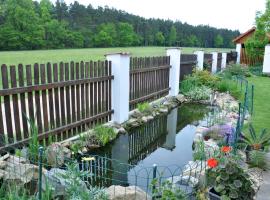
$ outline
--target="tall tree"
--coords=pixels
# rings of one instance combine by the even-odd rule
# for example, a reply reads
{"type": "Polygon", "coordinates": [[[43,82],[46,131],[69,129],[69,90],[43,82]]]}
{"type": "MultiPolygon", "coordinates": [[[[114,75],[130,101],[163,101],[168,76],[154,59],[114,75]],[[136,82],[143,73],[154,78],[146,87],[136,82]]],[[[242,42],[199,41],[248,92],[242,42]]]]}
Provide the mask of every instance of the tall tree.
{"type": "Polygon", "coordinates": [[[223,38],[219,33],[215,38],[215,42],[214,40],[215,43],[215,47],[219,48],[223,46],[224,43],[223,38]]]}
{"type": "Polygon", "coordinates": [[[165,41],[165,38],[162,32],[158,31],[160,32],[157,32],[155,36],[156,43],[159,47],[160,46],[164,45],[165,41]]]}
{"type": "Polygon", "coordinates": [[[168,40],[169,46],[170,46],[174,45],[176,41],[177,33],[175,26],[172,26],[170,30],[169,39],[168,40]]]}

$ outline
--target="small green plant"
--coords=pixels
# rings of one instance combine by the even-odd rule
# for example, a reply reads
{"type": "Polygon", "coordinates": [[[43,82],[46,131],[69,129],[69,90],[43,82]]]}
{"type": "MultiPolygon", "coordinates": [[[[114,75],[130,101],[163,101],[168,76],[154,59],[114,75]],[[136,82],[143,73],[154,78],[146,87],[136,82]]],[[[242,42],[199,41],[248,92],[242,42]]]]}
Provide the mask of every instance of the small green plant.
{"type": "Polygon", "coordinates": [[[152,187],[155,189],[152,191],[152,195],[155,199],[166,200],[185,200],[187,199],[185,193],[180,189],[174,186],[173,185],[170,181],[162,181],[160,184],[159,181],[156,179],[155,178],[152,182],[152,187]]]}
{"type": "Polygon", "coordinates": [[[18,157],[22,157],[22,153],[20,149],[16,149],[15,151],[15,155],[18,157]]]}
{"type": "Polygon", "coordinates": [[[254,128],[251,123],[249,126],[249,134],[244,134],[242,137],[240,142],[246,143],[248,150],[261,150],[265,148],[265,147],[270,145],[270,134],[266,129],[262,129],[260,133],[256,133],[254,128]]]}
{"type": "Polygon", "coordinates": [[[142,112],[147,112],[147,113],[151,111],[151,107],[149,103],[145,102],[146,103],[141,103],[137,104],[137,108],[140,112],[144,113],[142,112]]]}
{"type": "Polygon", "coordinates": [[[195,101],[204,100],[209,100],[210,98],[211,93],[212,95],[212,91],[209,87],[205,86],[198,86],[200,87],[195,87],[184,95],[188,96],[187,97],[195,101]]]}
{"type": "Polygon", "coordinates": [[[251,167],[255,167],[260,168],[264,170],[268,170],[269,168],[268,164],[266,160],[266,152],[257,150],[252,150],[250,153],[250,155],[248,163],[250,166],[251,167]]]}
{"type": "Polygon", "coordinates": [[[194,144],[193,159],[194,161],[198,160],[202,160],[201,161],[206,159],[206,157],[205,146],[204,141],[201,140],[195,143],[194,144]]]}
{"type": "Polygon", "coordinates": [[[94,128],[94,131],[96,139],[103,145],[105,145],[112,140],[116,138],[117,134],[114,130],[113,128],[105,126],[98,126],[94,128]]]}
{"type": "Polygon", "coordinates": [[[79,164],[76,162],[72,162],[68,164],[67,163],[67,168],[65,173],[63,174],[59,174],[66,182],[67,187],[66,185],[67,198],[70,200],[78,199],[83,200],[87,200],[91,199],[96,200],[108,200],[108,196],[103,188],[90,187],[90,189],[88,189],[84,181],[82,181],[83,178],[89,176],[88,172],[81,171],[79,168],[79,164]]]}
{"type": "Polygon", "coordinates": [[[225,78],[230,78],[234,76],[248,77],[252,76],[251,75],[248,69],[248,68],[238,64],[233,64],[231,65],[226,67],[226,69],[222,72],[224,73],[222,73],[225,78]]]}
{"type": "Polygon", "coordinates": [[[229,92],[234,98],[239,99],[240,99],[242,94],[240,90],[235,82],[229,79],[223,79],[216,84],[216,89],[220,92],[229,92]]]}
{"type": "Polygon", "coordinates": [[[34,200],[35,198],[27,193],[27,190],[22,186],[16,185],[12,185],[7,183],[3,183],[1,186],[0,191],[0,200],[34,200]]]}
{"type": "Polygon", "coordinates": [[[30,129],[31,137],[29,141],[29,152],[28,157],[29,155],[29,160],[35,163],[36,162],[38,161],[39,144],[38,135],[38,129],[34,122],[32,120],[28,119],[28,121],[30,125],[30,129]]]}

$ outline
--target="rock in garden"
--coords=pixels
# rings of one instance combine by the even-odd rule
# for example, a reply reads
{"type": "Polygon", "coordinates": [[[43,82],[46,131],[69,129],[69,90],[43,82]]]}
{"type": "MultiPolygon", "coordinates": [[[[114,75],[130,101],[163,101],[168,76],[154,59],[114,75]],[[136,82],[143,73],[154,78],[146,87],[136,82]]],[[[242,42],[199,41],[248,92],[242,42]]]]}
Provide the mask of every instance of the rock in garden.
{"type": "MultiPolygon", "coordinates": [[[[7,166],[5,169],[4,181],[14,182],[19,183],[25,184],[38,179],[38,174],[39,169],[38,166],[31,164],[15,163],[7,162],[7,166]]],[[[47,170],[43,169],[42,174],[46,173],[46,171],[47,170]]]]}
{"type": "Polygon", "coordinates": [[[161,113],[168,113],[168,108],[160,108],[159,111],[161,113]]]}
{"type": "MultiPolygon", "coordinates": [[[[49,171],[48,171],[44,174],[45,178],[43,179],[42,188],[44,191],[46,188],[46,184],[49,184],[53,189],[53,195],[54,197],[65,196],[66,194],[66,189],[70,184],[70,180],[68,180],[69,175],[67,173],[65,170],[57,168],[53,168],[49,171]]],[[[85,183],[81,180],[80,179],[78,187],[82,187],[82,189],[87,190],[87,187],[85,183]]]]}
{"type": "Polygon", "coordinates": [[[247,169],[247,171],[246,171],[252,181],[253,182],[252,187],[257,194],[257,190],[258,191],[260,187],[263,182],[262,173],[262,169],[256,168],[249,168],[251,169],[247,169]]]}
{"type": "Polygon", "coordinates": [[[148,121],[146,117],[145,116],[140,119],[145,123],[148,121]]]}
{"type": "Polygon", "coordinates": [[[155,118],[153,116],[149,115],[147,117],[146,115],[147,121],[153,120],[155,118]]]}
{"type": "Polygon", "coordinates": [[[116,185],[113,185],[106,189],[106,193],[109,195],[109,199],[112,200],[138,200],[151,199],[147,194],[147,193],[143,191],[143,190],[138,187],[134,186],[124,187],[116,185]]]}
{"type": "Polygon", "coordinates": [[[206,162],[204,161],[189,161],[189,163],[184,166],[182,174],[179,175],[182,176],[189,176],[189,177],[191,176],[195,178],[201,178],[199,177],[204,176],[205,171],[206,167],[206,162]]]}
{"type": "Polygon", "coordinates": [[[64,163],[64,159],[66,158],[70,158],[71,156],[71,152],[68,148],[64,147],[59,143],[54,143],[47,147],[46,152],[47,159],[48,165],[53,166],[51,167],[55,167],[62,166],[64,163]]]}
{"type": "Polygon", "coordinates": [[[179,103],[182,103],[186,101],[186,99],[184,95],[180,94],[176,96],[176,100],[177,99],[179,103]]]}
{"type": "Polygon", "coordinates": [[[175,185],[184,185],[194,187],[199,183],[199,180],[197,178],[190,176],[177,176],[173,177],[173,180],[170,179],[172,178],[167,179],[175,185]]]}
{"type": "Polygon", "coordinates": [[[131,115],[132,118],[139,118],[143,116],[143,114],[142,113],[138,111],[134,111],[131,115]]]}

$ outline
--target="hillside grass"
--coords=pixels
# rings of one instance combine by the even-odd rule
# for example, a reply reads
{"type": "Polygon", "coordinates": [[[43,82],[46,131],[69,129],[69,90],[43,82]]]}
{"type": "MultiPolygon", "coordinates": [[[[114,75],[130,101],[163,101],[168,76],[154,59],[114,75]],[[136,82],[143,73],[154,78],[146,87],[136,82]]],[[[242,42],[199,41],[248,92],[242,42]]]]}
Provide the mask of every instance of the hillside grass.
{"type": "MultiPolygon", "coordinates": [[[[116,48],[97,48],[75,49],[69,49],[47,50],[41,50],[19,51],[0,51],[0,64],[12,65],[23,64],[45,63],[50,62],[54,63],[76,61],[103,60],[105,59],[104,55],[108,53],[127,52],[131,53],[131,56],[137,57],[144,56],[161,56],[166,55],[166,47],[118,47],[116,48]]],[[[224,49],[204,48],[205,52],[211,52],[215,51],[222,52],[228,52],[234,49],[224,49]]],[[[194,51],[203,48],[197,48],[185,47],[181,48],[183,53],[193,53],[194,51]]]]}
{"type": "Polygon", "coordinates": [[[270,102],[269,104],[270,96],[270,78],[268,77],[251,77],[253,78],[248,78],[248,81],[253,84],[254,84],[255,88],[254,89],[254,113],[252,117],[252,123],[257,132],[266,127],[269,132],[270,130],[270,122],[269,124],[270,116],[270,102]]]}

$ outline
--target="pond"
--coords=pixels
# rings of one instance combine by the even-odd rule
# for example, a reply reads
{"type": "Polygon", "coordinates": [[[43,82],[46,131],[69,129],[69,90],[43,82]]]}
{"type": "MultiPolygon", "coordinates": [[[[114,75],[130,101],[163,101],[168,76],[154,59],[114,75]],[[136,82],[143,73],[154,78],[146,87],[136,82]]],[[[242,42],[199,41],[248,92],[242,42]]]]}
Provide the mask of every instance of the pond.
{"type": "Polygon", "coordinates": [[[185,104],[171,111],[168,115],[164,115],[157,118],[142,126],[132,130],[128,133],[124,135],[120,135],[117,139],[110,144],[91,152],[91,156],[96,155],[95,160],[82,166],[91,173],[89,180],[90,184],[106,187],[113,185],[136,185],[148,191],[148,186],[153,176],[153,166],[155,163],[158,167],[158,176],[169,177],[179,175],[182,167],[192,160],[192,147],[195,131],[198,126],[208,126],[211,114],[214,108],[203,105],[195,104],[185,104]]]}

